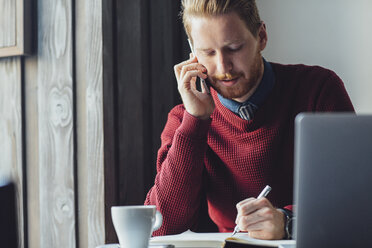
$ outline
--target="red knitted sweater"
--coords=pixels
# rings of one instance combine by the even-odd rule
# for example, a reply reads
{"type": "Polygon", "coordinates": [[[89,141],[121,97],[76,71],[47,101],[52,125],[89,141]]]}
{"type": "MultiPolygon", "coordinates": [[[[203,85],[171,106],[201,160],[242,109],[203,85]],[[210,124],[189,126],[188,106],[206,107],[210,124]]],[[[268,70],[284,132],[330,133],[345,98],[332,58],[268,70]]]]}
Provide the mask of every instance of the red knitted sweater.
{"type": "Polygon", "coordinates": [[[210,120],[200,120],[187,113],[182,105],[175,106],[169,114],[168,120],[161,136],[161,146],[158,152],[157,167],[157,173],[154,185],[148,193],[145,204],[156,205],[158,210],[163,214],[163,226],[153,235],[161,235],[179,233],[189,229],[195,229],[203,218],[199,217],[201,202],[207,198],[209,215],[221,232],[229,232],[233,230],[237,212],[236,203],[248,197],[256,197],[267,183],[273,188],[267,198],[272,202],[274,206],[282,208],[292,204],[293,190],[293,157],[294,135],[294,118],[299,112],[328,111],[354,111],[352,104],[341,80],[334,72],[320,67],[300,65],[283,65],[271,63],[275,76],[275,86],[267,99],[255,114],[254,119],[250,121],[243,120],[221,104],[215,91],[211,90],[216,106],[210,120]]]}

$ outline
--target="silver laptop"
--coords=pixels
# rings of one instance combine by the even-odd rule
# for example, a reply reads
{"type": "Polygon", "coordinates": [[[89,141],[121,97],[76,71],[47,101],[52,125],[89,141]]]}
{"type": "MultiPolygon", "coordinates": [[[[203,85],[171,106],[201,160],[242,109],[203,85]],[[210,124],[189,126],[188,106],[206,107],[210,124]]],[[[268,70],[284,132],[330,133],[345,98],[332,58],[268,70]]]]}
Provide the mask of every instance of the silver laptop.
{"type": "Polygon", "coordinates": [[[295,124],[295,210],[297,218],[294,228],[297,242],[296,248],[313,248],[325,247],[329,248],[352,247],[372,247],[372,115],[360,115],[344,113],[313,113],[311,114],[301,114],[296,117],[295,124]]]}

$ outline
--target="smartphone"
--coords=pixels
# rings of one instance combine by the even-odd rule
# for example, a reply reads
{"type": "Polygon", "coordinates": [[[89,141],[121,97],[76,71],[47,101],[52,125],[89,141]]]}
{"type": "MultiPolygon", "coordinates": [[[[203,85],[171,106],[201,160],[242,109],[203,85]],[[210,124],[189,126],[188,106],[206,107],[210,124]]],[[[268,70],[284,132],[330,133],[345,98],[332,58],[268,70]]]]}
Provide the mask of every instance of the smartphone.
{"type": "MultiPolygon", "coordinates": [[[[206,79],[204,79],[200,78],[200,83],[203,84],[203,85],[206,90],[209,95],[210,93],[210,89],[208,88],[212,86],[211,85],[209,81],[208,82],[208,78],[206,79]]],[[[188,41],[190,48],[191,52],[195,55],[193,56],[196,56],[194,51],[193,48],[192,44],[189,38],[188,41]]],[[[199,90],[198,88],[199,91],[201,91],[201,85],[199,90]]]]}

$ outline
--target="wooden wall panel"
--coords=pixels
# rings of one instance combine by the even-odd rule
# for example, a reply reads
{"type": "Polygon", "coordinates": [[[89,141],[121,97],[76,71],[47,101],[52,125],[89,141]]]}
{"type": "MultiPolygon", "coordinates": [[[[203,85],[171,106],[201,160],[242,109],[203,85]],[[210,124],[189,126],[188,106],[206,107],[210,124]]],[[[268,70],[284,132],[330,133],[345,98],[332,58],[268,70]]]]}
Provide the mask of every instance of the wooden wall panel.
{"type": "Polygon", "coordinates": [[[0,48],[4,47],[15,46],[16,44],[16,1],[14,0],[0,0],[0,31],[1,29],[0,36],[0,48]]]}
{"type": "Polygon", "coordinates": [[[0,177],[7,178],[15,183],[16,187],[17,214],[19,217],[18,223],[19,247],[24,247],[25,241],[23,234],[25,233],[24,204],[24,184],[23,169],[22,120],[22,106],[21,99],[22,95],[21,86],[21,62],[20,58],[12,58],[10,59],[0,59],[0,142],[0,177]]]}
{"type": "Polygon", "coordinates": [[[37,57],[32,57],[24,58],[24,92],[25,123],[25,159],[27,183],[27,196],[28,236],[28,247],[33,248],[37,248],[41,247],[40,244],[41,233],[40,226],[40,194],[39,187],[40,189],[39,174],[39,133],[42,132],[39,128],[38,121],[39,123],[38,90],[38,78],[37,74],[38,70],[37,57]]]}
{"type": "Polygon", "coordinates": [[[102,81],[103,83],[102,66],[102,0],[81,0],[76,3],[76,55],[76,71],[77,127],[78,149],[77,157],[78,167],[78,191],[79,221],[79,247],[95,247],[105,242],[104,218],[104,198],[103,145],[103,110],[102,81]]]}
{"type": "MultiPolygon", "coordinates": [[[[34,248],[45,247],[93,247],[104,242],[105,232],[104,228],[103,161],[102,51],[102,0],[93,1],[83,0],[76,1],[66,0],[37,0],[33,6],[33,15],[37,15],[32,30],[38,50],[34,56],[24,58],[0,59],[0,143],[0,180],[6,173],[16,183],[19,221],[19,248],[28,247],[34,248]]],[[[0,19],[14,17],[11,11],[16,1],[0,0],[0,19]]],[[[1,41],[11,40],[13,36],[0,32],[1,41]]]]}
{"type": "Polygon", "coordinates": [[[74,129],[73,92],[72,22],[72,6],[70,0],[40,0],[38,5],[38,102],[39,114],[38,118],[39,140],[39,170],[40,224],[40,247],[76,247],[75,171],[74,129]]]}
{"type": "MultiPolygon", "coordinates": [[[[0,144],[9,155],[0,158],[10,164],[18,177],[19,189],[27,188],[27,193],[18,191],[20,202],[25,198],[27,214],[20,212],[20,219],[27,217],[27,221],[20,220],[20,228],[29,232],[21,232],[21,247],[28,246],[32,248],[47,247],[93,247],[104,242],[114,242],[116,238],[111,222],[110,206],[115,205],[143,204],[146,193],[153,183],[156,154],[168,110],[180,101],[177,90],[172,67],[182,59],[185,41],[177,15],[180,2],[168,1],[130,0],[125,2],[114,0],[78,0],[38,0],[34,6],[37,19],[34,32],[38,50],[34,56],[22,59],[0,60],[1,90],[2,99],[12,99],[20,102],[2,111],[14,117],[19,113],[12,128],[16,131],[9,136],[10,129],[2,129],[6,141],[0,144]],[[7,81],[18,81],[14,89],[3,83],[4,74],[7,81]],[[22,144],[22,119],[25,120],[25,140],[22,144]],[[22,164],[22,147],[26,147],[25,160],[22,164]],[[21,110],[23,100],[25,104],[24,117],[21,110]],[[27,173],[27,180],[19,177],[27,173]]],[[[1,125],[9,127],[11,122],[0,120],[1,125]]],[[[20,203],[19,211],[23,211],[24,203],[20,203]]],[[[8,102],[0,102],[4,106],[9,106],[8,102]]]]}

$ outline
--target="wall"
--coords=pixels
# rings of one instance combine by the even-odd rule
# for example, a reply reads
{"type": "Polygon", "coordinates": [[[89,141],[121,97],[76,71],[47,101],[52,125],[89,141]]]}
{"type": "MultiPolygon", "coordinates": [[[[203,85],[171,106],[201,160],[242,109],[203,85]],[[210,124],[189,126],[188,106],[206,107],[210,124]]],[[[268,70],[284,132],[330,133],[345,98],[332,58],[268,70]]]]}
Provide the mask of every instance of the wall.
{"type": "Polygon", "coordinates": [[[342,78],[357,112],[362,113],[372,113],[372,72],[371,68],[372,46],[372,30],[370,26],[372,22],[372,2],[368,0],[359,0],[355,1],[345,0],[291,0],[267,1],[257,0],[261,16],[267,26],[269,40],[264,55],[268,60],[283,63],[302,63],[312,65],[320,65],[333,70],[342,78]]]}
{"type": "Polygon", "coordinates": [[[31,57],[0,58],[0,161],[1,165],[0,176],[8,175],[17,184],[17,192],[19,223],[19,247],[94,247],[99,244],[103,244],[105,239],[104,222],[103,144],[102,67],[102,0],[35,0],[33,6],[33,29],[35,52],[31,57]]]}

